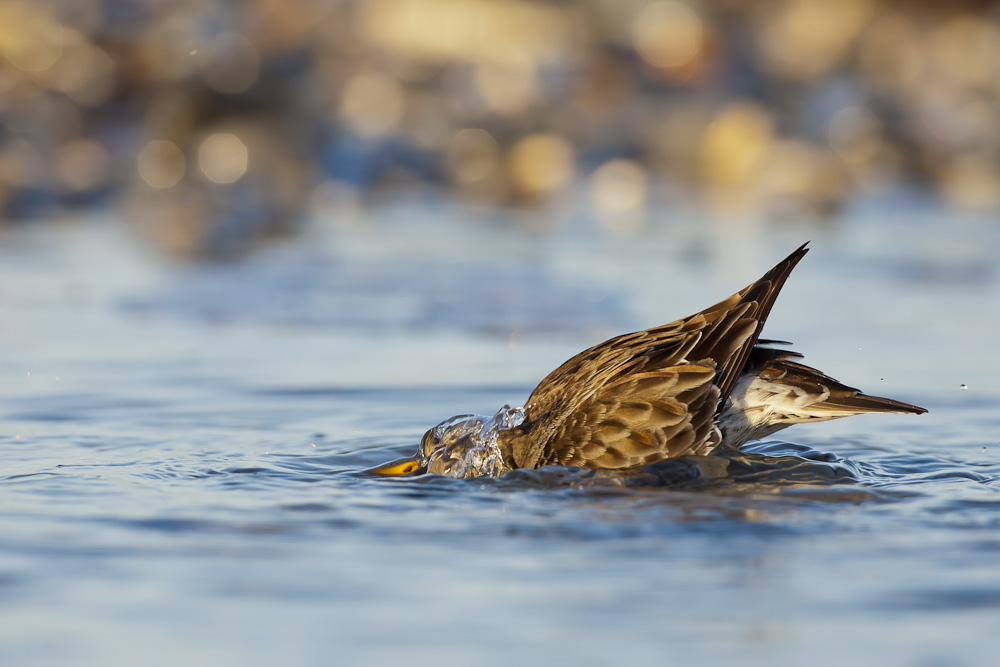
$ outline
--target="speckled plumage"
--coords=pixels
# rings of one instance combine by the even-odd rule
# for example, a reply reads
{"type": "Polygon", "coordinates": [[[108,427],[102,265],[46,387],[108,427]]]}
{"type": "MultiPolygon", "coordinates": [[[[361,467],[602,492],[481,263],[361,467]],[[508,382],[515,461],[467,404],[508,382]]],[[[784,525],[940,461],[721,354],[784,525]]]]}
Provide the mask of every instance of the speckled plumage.
{"type": "MultiPolygon", "coordinates": [[[[926,412],[923,408],[886,398],[868,396],[794,360],[802,355],[773,347],[783,343],[759,340],[762,327],[785,280],[807,251],[804,244],[751,285],[705,310],[669,324],[612,338],[571,358],[543,379],[528,397],[521,424],[499,432],[496,439],[504,469],[535,468],[551,464],[611,469],[635,468],[678,456],[706,454],[721,443],[736,447],[795,423],[826,420],[868,412],[926,412]]],[[[447,475],[475,442],[470,438],[443,444],[448,432],[433,428],[425,435],[413,467],[393,467],[397,474],[419,468],[447,475]]],[[[462,477],[470,474],[466,465],[462,477]]]]}
{"type": "Polygon", "coordinates": [[[527,402],[527,418],[521,426],[501,435],[501,447],[509,451],[515,468],[556,464],[618,469],[636,467],[679,456],[706,453],[722,441],[716,417],[738,379],[776,297],[792,269],[808,251],[802,246],[753,284],[726,299],[694,315],[665,325],[610,339],[575,356],[547,376],[532,393],[527,402]]]}

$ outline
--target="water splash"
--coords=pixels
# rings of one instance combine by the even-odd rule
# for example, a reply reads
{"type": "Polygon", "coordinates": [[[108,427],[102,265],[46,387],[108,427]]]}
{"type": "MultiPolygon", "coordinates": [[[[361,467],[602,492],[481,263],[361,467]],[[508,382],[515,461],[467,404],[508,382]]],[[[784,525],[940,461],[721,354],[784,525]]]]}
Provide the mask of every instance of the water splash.
{"type": "Polygon", "coordinates": [[[525,420],[524,407],[513,408],[505,404],[492,418],[479,415],[461,415],[444,421],[434,428],[432,452],[426,453],[430,471],[443,473],[456,478],[466,478],[486,475],[495,477],[510,471],[504,460],[498,441],[500,432],[516,427],[525,420]]]}

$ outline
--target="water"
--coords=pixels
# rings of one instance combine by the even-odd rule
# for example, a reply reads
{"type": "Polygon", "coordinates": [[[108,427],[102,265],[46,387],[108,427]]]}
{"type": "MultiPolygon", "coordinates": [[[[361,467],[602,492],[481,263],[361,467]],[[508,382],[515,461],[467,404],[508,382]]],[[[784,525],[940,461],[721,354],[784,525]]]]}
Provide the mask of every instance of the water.
{"type": "MultiPolygon", "coordinates": [[[[403,459],[403,469],[396,468],[395,474],[405,471],[410,473],[419,466],[423,468],[422,472],[438,475],[445,475],[458,479],[472,478],[481,476],[494,477],[502,476],[513,470],[506,464],[499,440],[501,432],[510,430],[521,424],[526,416],[524,407],[513,408],[505,404],[492,418],[484,415],[460,415],[449,419],[437,425],[422,438],[417,458],[403,459]]],[[[373,470],[373,474],[386,474],[383,466],[373,470]]]]}
{"type": "Polygon", "coordinates": [[[366,225],[339,229],[317,223],[308,235],[233,265],[171,265],[138,246],[113,221],[83,220],[7,232],[0,248],[0,647],[4,664],[100,665],[253,664],[529,664],[954,665],[989,665],[1000,650],[1000,387],[997,382],[998,260],[996,227],[979,221],[910,215],[876,225],[860,211],[836,230],[790,228],[761,237],[696,226],[664,227],[635,240],[608,241],[573,228],[543,240],[499,227],[474,227],[390,212],[366,225]],[[747,284],[800,243],[807,233],[814,247],[787,284],[764,335],[793,341],[809,363],[852,385],[930,408],[928,416],[870,416],[790,429],[748,451],[672,465],[639,482],[574,470],[517,471],[501,479],[372,479],[361,470],[413,452],[423,431],[448,417],[521,404],[537,381],[566,358],[605,337],[685,316],[747,284]]]}

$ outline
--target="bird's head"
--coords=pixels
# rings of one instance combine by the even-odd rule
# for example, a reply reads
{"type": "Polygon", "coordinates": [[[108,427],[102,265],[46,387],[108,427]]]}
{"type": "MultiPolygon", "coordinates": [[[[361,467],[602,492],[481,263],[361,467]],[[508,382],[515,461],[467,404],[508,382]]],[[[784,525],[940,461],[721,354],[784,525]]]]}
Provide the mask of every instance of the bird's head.
{"type": "Polygon", "coordinates": [[[476,415],[463,415],[449,419],[430,429],[423,435],[418,452],[414,457],[395,461],[372,469],[369,473],[385,476],[398,476],[428,473],[463,478],[487,475],[498,476],[510,470],[498,442],[498,431],[520,422],[523,417],[523,411],[505,406],[496,416],[489,418],[476,415]]]}

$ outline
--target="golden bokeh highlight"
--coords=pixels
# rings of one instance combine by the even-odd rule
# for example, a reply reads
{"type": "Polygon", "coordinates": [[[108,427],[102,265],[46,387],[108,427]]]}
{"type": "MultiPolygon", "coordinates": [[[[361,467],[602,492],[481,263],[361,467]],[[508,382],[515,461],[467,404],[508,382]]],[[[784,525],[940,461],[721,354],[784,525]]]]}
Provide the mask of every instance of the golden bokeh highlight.
{"type": "Polygon", "coordinates": [[[768,67],[780,76],[793,80],[805,80],[819,76],[837,65],[847,56],[854,41],[869,22],[874,12],[874,0],[787,0],[781,4],[774,18],[762,24],[758,37],[759,47],[768,67]]]}
{"type": "Polygon", "coordinates": [[[750,102],[736,102],[726,107],[719,112],[706,130],[700,151],[703,180],[711,186],[718,188],[735,188],[749,186],[756,178],[760,167],[769,150],[774,137],[773,121],[769,113],[759,106],[750,102]]]}
{"type": "Polygon", "coordinates": [[[634,47],[645,61],[655,67],[665,69],[679,68],[687,64],[698,56],[703,47],[704,27],[702,20],[687,4],[674,0],[664,0],[647,5],[635,18],[632,30],[634,47]]]}
{"type": "Polygon", "coordinates": [[[340,119],[348,129],[364,137],[375,138],[388,134],[396,129],[403,117],[405,106],[405,94],[400,84],[390,76],[376,72],[363,72],[352,77],[346,84],[341,92],[338,114],[340,119]]]}
{"type": "Polygon", "coordinates": [[[246,173],[248,167],[249,153],[247,147],[239,137],[233,134],[220,132],[212,134],[205,138],[198,147],[198,164],[201,171],[210,181],[220,184],[230,184],[236,182],[246,173]]]}
{"type": "Polygon", "coordinates": [[[623,159],[616,159],[605,162],[593,172],[590,181],[591,198],[596,218],[601,227],[610,234],[617,236],[628,236],[639,232],[643,227],[647,202],[648,177],[645,169],[635,161],[623,159]]]}
{"type": "Polygon", "coordinates": [[[582,34],[582,26],[572,9],[555,5],[517,0],[369,0],[358,7],[358,30],[366,39],[382,48],[420,60],[432,62],[466,61],[512,65],[545,62],[560,58],[574,49],[582,34]]]}
{"type": "Polygon", "coordinates": [[[24,72],[35,73],[44,72],[54,65],[62,55],[66,28],[61,25],[40,5],[21,2],[6,2],[0,5],[0,53],[15,67],[24,72]]]}
{"type": "Polygon", "coordinates": [[[137,159],[137,173],[144,182],[155,189],[164,189],[173,187],[183,178],[186,167],[185,155],[175,143],[165,140],[151,140],[145,144],[138,154],[137,159]]]}
{"type": "Polygon", "coordinates": [[[567,140],[554,134],[539,133],[526,136],[517,142],[510,151],[507,160],[508,172],[513,185],[521,192],[531,197],[548,195],[566,186],[574,175],[574,150],[567,140]]]}
{"type": "Polygon", "coordinates": [[[478,91],[491,110],[503,114],[511,114],[522,112],[536,100],[538,79],[536,68],[529,63],[513,66],[482,63],[475,67],[475,79],[478,91]]]}

